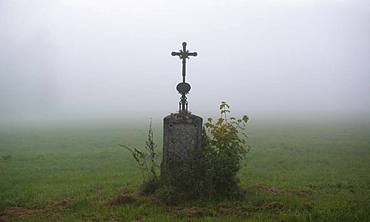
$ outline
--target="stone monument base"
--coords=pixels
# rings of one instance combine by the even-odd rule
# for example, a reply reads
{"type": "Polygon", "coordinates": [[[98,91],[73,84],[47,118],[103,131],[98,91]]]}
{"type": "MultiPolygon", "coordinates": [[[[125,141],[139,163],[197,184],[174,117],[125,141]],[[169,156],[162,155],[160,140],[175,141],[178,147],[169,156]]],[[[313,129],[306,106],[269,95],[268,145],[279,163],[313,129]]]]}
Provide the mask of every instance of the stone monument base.
{"type": "Polygon", "coordinates": [[[184,164],[189,163],[195,161],[200,158],[197,155],[202,148],[202,118],[198,116],[188,113],[185,114],[177,113],[169,115],[164,118],[163,153],[163,159],[161,165],[161,177],[162,179],[174,173],[177,173],[170,169],[173,169],[179,167],[184,164]]]}

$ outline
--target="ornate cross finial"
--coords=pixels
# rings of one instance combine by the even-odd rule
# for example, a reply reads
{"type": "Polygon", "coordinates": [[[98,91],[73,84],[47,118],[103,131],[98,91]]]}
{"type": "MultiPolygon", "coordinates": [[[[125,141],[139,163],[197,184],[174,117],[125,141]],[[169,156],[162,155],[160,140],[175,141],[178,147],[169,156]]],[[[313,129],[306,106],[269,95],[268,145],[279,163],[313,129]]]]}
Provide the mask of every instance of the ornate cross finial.
{"type": "Polygon", "coordinates": [[[183,49],[178,52],[172,52],[171,55],[174,56],[179,56],[180,59],[182,59],[182,72],[183,82],[185,82],[186,68],[186,59],[189,59],[189,56],[197,56],[197,52],[188,52],[190,51],[186,49],[187,43],[185,42],[182,43],[183,49]]]}
{"type": "Polygon", "coordinates": [[[179,112],[185,114],[188,112],[188,104],[187,99],[185,95],[188,94],[191,88],[190,84],[189,84],[185,82],[186,70],[186,59],[189,59],[189,56],[197,56],[197,52],[188,52],[190,51],[186,49],[187,44],[188,43],[184,42],[182,43],[183,49],[178,52],[172,52],[171,55],[174,56],[179,56],[180,59],[182,59],[182,76],[183,81],[177,85],[177,89],[180,94],[182,95],[181,98],[179,105],[179,112]]]}

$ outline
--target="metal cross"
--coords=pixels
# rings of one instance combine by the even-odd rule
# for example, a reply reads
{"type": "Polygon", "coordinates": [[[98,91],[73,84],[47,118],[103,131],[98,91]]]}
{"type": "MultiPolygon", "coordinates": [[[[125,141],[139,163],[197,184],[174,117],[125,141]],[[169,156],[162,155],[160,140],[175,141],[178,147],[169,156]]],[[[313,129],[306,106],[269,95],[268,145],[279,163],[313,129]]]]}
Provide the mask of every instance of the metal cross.
{"type": "Polygon", "coordinates": [[[186,114],[188,113],[188,104],[186,96],[189,92],[191,88],[190,84],[189,84],[185,82],[186,70],[186,59],[189,59],[189,56],[197,56],[197,52],[188,52],[190,51],[186,49],[187,44],[188,43],[184,42],[182,43],[183,49],[178,52],[172,52],[171,55],[174,56],[179,56],[180,59],[182,59],[182,73],[183,81],[177,85],[177,89],[180,94],[181,94],[181,98],[179,104],[179,113],[186,114]]]}
{"type": "Polygon", "coordinates": [[[185,82],[186,68],[186,59],[189,59],[189,56],[197,56],[197,52],[188,52],[190,51],[186,49],[187,43],[185,42],[182,43],[183,49],[178,52],[172,52],[171,55],[174,56],[179,56],[180,59],[182,59],[182,72],[183,82],[185,82]]]}

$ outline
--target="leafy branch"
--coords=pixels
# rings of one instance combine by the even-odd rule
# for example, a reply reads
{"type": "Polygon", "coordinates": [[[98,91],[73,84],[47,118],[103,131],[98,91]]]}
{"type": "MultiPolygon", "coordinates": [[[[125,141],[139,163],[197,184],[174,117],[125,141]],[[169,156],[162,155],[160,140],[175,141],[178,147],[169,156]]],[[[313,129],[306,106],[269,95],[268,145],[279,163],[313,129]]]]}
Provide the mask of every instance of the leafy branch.
{"type": "Polygon", "coordinates": [[[158,155],[156,150],[157,146],[154,141],[154,137],[152,127],[152,120],[150,120],[150,122],[147,141],[145,142],[145,146],[143,151],[137,148],[128,146],[129,145],[121,144],[118,145],[122,147],[129,151],[131,155],[137,163],[138,167],[142,173],[143,179],[145,181],[149,181],[156,180],[158,179],[157,170],[159,166],[157,163],[157,157],[158,155]]]}

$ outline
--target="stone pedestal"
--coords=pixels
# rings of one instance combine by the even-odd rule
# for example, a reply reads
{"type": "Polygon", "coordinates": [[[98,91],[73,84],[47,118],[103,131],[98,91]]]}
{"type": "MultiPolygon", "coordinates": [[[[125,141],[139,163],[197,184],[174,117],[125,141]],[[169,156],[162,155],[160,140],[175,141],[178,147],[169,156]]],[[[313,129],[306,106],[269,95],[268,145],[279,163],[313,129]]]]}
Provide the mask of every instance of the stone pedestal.
{"type": "Polygon", "coordinates": [[[163,150],[163,159],[161,165],[161,177],[169,176],[171,175],[167,175],[171,172],[169,169],[180,166],[185,163],[187,163],[198,159],[197,155],[198,151],[202,148],[202,118],[198,116],[190,114],[172,114],[164,118],[164,127],[163,150]]]}

